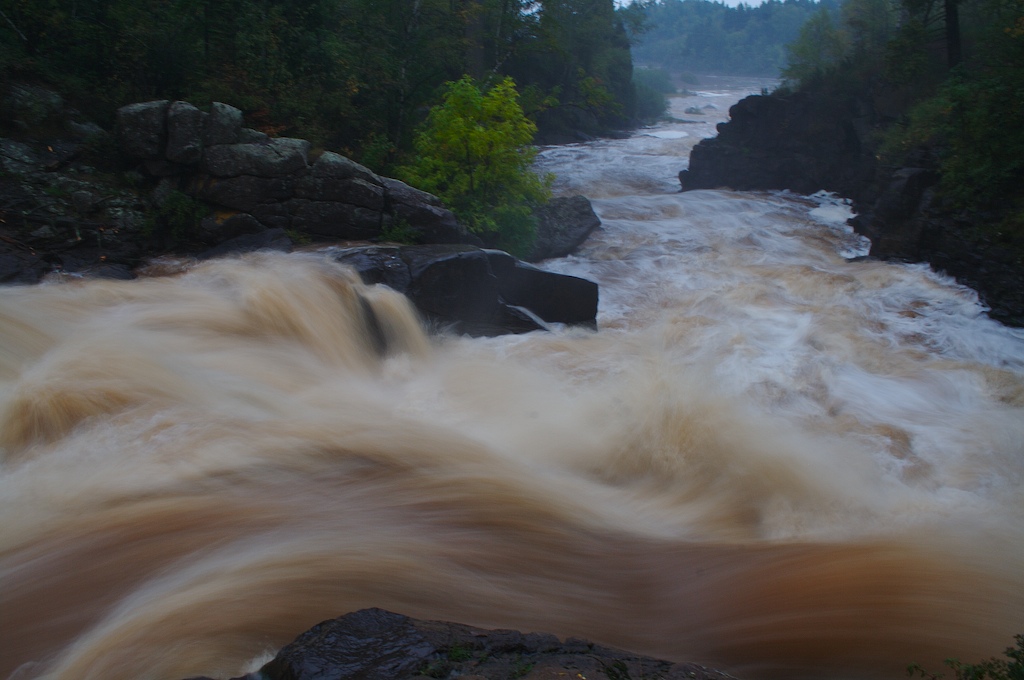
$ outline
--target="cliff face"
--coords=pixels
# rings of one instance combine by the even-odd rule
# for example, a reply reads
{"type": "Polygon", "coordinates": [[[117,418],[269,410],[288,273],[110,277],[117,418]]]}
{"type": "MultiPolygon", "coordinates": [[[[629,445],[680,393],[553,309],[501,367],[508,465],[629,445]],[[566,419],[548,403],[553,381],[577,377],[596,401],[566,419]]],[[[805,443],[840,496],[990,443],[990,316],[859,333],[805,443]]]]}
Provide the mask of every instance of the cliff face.
{"type": "Polygon", "coordinates": [[[726,186],[737,190],[786,189],[805,194],[827,189],[852,198],[873,180],[876,165],[870,142],[873,120],[869,105],[853,96],[834,97],[817,97],[802,92],[791,94],[757,95],[745,98],[730,109],[731,122],[718,125],[719,136],[701,141],[692,151],[689,169],[680,173],[680,181],[684,190],[722,187],[726,186]]]}
{"type": "Polygon", "coordinates": [[[914,156],[907,167],[885,167],[876,160],[877,134],[882,122],[868,98],[829,90],[750,96],[730,109],[731,121],[718,125],[719,136],[700,142],[691,153],[689,169],[679,173],[682,190],[728,187],[739,190],[787,189],[804,195],[826,189],[853,200],[858,216],[851,221],[855,229],[872,240],[871,257],[927,263],[977,290],[990,309],[990,316],[1009,325],[1024,326],[1024,255],[989,227],[997,216],[959,211],[943,200],[937,188],[940,177],[934,150],[923,149],[914,156]]]}

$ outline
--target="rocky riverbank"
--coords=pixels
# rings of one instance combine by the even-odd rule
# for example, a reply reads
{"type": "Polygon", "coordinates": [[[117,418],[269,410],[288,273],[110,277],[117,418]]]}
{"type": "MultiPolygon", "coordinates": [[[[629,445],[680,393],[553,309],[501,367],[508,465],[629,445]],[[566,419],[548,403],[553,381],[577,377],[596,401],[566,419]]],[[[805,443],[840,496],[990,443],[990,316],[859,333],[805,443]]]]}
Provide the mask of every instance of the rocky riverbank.
{"type": "Polygon", "coordinates": [[[992,227],[1000,216],[958,210],[939,193],[936,150],[923,148],[902,167],[883,166],[877,155],[879,132],[889,121],[872,99],[857,92],[811,91],[749,96],[730,109],[731,121],[718,125],[719,136],[702,141],[693,149],[688,170],[679,173],[682,190],[727,187],[739,190],[787,189],[804,195],[824,189],[852,199],[858,215],[852,222],[855,229],[872,240],[870,257],[913,262],[926,262],[978,291],[992,317],[1009,325],[1024,326],[1024,247],[992,227]]]}
{"type": "MultiPolygon", "coordinates": [[[[467,231],[437,198],[394,179],[381,176],[337,153],[313,150],[307,140],[271,137],[245,126],[241,110],[215,101],[206,112],[187,102],[155,101],[129,105],[118,110],[116,130],[105,130],[84,119],[53,91],[15,84],[3,99],[0,144],[0,283],[30,283],[70,277],[134,278],[156,257],[172,255],[181,263],[265,249],[285,251],[339,246],[346,252],[339,259],[362,262],[364,279],[396,286],[413,300],[428,319],[462,332],[489,334],[535,330],[548,323],[595,324],[598,291],[592,283],[539,270],[497,251],[481,250],[482,240],[467,231]],[[401,282],[395,280],[395,262],[406,268],[401,282]],[[397,243],[421,245],[383,249],[378,244],[397,243]],[[371,271],[368,261],[389,269],[371,271]]],[[[586,199],[578,196],[556,199],[538,211],[539,235],[529,259],[535,261],[568,254],[600,223],[586,199]]]]}

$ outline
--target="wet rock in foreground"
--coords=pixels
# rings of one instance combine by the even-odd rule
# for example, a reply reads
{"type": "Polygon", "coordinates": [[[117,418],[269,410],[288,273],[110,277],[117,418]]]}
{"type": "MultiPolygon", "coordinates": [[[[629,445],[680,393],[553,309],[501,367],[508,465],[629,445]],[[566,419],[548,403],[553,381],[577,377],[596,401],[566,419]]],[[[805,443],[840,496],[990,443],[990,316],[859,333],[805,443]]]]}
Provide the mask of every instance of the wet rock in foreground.
{"type": "Polygon", "coordinates": [[[460,624],[419,620],[379,609],[366,609],[318,624],[281,650],[274,659],[257,671],[236,680],[408,680],[430,678],[461,678],[465,680],[534,680],[563,678],[573,680],[579,678],[621,680],[658,677],[664,680],[732,680],[732,676],[692,663],[675,663],[640,656],[573,638],[561,641],[553,635],[542,633],[523,633],[511,630],[484,630],[460,624]]]}

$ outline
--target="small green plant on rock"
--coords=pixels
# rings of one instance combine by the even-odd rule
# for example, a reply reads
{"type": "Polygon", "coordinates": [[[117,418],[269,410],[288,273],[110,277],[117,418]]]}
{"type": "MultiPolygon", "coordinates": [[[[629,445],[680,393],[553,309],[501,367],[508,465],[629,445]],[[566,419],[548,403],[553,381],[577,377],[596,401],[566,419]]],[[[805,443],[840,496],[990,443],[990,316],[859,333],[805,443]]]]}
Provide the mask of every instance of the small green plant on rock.
{"type": "Polygon", "coordinates": [[[535,664],[534,663],[523,659],[520,654],[512,665],[511,667],[509,676],[511,680],[515,680],[521,678],[530,673],[533,669],[535,664]]]}
{"type": "Polygon", "coordinates": [[[152,235],[173,245],[181,244],[193,236],[196,232],[199,223],[208,211],[204,205],[181,191],[175,190],[168,193],[164,200],[146,219],[145,230],[152,235]]]}
{"type": "Polygon", "coordinates": [[[455,643],[449,648],[447,653],[450,661],[457,662],[467,661],[473,657],[473,652],[470,648],[459,643],[455,643]]]}
{"type": "Polygon", "coordinates": [[[529,251],[535,237],[536,222],[532,209],[548,201],[553,176],[539,176],[530,169],[537,150],[531,145],[537,127],[524,115],[513,80],[508,77],[483,90],[467,75],[460,80],[447,83],[441,104],[432,108],[415,141],[416,159],[410,164],[399,168],[399,177],[416,187],[439,196],[470,231],[478,234],[489,244],[519,255],[529,251]]]}
{"type": "Polygon", "coordinates": [[[418,242],[419,232],[407,222],[404,220],[395,220],[385,225],[381,232],[379,241],[403,244],[414,244],[418,242]]]}

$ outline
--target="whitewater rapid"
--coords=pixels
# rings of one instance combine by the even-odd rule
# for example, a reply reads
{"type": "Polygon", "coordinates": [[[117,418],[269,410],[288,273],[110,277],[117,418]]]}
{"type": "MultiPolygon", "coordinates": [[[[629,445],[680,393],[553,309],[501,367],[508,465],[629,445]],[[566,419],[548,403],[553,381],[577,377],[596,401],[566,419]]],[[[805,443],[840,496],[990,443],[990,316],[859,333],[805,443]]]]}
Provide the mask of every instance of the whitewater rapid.
{"type": "Polygon", "coordinates": [[[701,92],[674,99],[675,121],[629,138],[542,149],[538,166],[557,175],[556,192],[587,194],[604,223],[576,254],[543,266],[596,280],[602,289],[597,331],[574,329],[486,339],[426,335],[403,298],[383,287],[370,287],[319,253],[263,254],[202,264],[182,274],[127,282],[95,281],[0,289],[0,678],[228,678],[252,669],[303,630],[326,618],[371,605],[419,617],[579,636],[657,656],[714,665],[743,678],[896,678],[914,661],[939,669],[946,656],[971,660],[1000,652],[1024,626],[1024,333],[989,321],[974,292],[923,266],[866,261],[866,244],[844,224],[850,208],[838,197],[720,191],[676,192],[689,148],[727,117],[728,104],[761,84],[706,82],[701,92]],[[365,325],[362,299],[372,307],[388,339],[389,354],[381,358],[365,325]]]}

